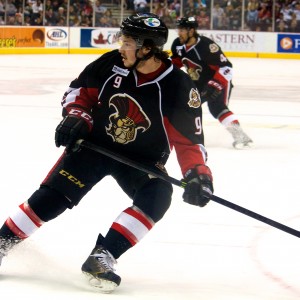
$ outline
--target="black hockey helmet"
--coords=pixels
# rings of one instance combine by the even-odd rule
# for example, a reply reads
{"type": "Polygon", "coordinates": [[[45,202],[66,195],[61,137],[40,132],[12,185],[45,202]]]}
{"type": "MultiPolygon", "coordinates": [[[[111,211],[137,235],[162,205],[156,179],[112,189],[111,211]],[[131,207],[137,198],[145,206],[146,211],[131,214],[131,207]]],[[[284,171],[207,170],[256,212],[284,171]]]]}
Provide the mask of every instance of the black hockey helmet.
{"type": "Polygon", "coordinates": [[[194,28],[196,30],[198,27],[198,23],[194,17],[182,17],[176,21],[176,27],[180,29],[181,28],[185,28],[189,29],[194,28]]]}
{"type": "Polygon", "coordinates": [[[138,47],[142,47],[145,40],[152,40],[155,46],[161,47],[167,42],[168,36],[168,28],[158,16],[154,14],[150,13],[145,13],[141,14],[136,14],[128,17],[124,19],[120,27],[120,34],[131,37],[136,41],[138,47]]]}

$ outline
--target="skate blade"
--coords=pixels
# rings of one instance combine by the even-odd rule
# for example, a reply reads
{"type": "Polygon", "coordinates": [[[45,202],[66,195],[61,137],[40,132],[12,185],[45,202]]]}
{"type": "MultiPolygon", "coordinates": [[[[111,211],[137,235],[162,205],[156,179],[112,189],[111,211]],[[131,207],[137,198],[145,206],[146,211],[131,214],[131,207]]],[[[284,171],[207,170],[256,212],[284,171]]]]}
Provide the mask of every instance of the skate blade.
{"type": "Polygon", "coordinates": [[[103,279],[97,278],[90,274],[85,272],[82,273],[85,275],[89,282],[89,284],[99,292],[104,293],[111,293],[116,289],[118,285],[115,283],[111,281],[103,279]]]}
{"type": "Polygon", "coordinates": [[[240,150],[249,149],[253,147],[253,142],[240,143],[234,142],[233,145],[234,148],[238,150],[240,150]]]}

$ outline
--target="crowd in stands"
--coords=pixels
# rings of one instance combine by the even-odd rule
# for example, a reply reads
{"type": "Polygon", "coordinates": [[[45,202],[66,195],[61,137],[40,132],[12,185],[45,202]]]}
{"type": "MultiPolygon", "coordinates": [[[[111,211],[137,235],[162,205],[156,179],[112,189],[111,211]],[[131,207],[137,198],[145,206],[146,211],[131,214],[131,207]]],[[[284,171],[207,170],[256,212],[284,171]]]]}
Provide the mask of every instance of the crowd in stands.
{"type": "Polygon", "coordinates": [[[123,11],[127,12],[127,15],[135,12],[152,12],[160,16],[169,28],[175,28],[176,20],[181,16],[187,17],[192,16],[196,17],[199,25],[199,29],[206,30],[238,30],[261,31],[292,32],[300,32],[300,0],[123,0],[125,1],[117,0],[0,0],[0,25],[35,26],[68,26],[91,27],[118,27],[121,21],[120,10],[122,2],[123,6],[123,11]],[[117,14],[113,15],[113,8],[117,7],[117,14]]]}

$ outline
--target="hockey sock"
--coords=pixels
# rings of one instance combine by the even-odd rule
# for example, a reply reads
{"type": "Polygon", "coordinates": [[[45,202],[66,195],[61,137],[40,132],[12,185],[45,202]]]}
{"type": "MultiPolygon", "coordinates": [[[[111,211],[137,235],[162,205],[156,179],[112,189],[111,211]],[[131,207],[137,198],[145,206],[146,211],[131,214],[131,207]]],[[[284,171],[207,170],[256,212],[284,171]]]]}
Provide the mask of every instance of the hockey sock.
{"type": "Polygon", "coordinates": [[[123,211],[114,222],[108,232],[105,238],[103,243],[105,247],[109,250],[116,260],[119,257],[130,248],[134,246],[137,243],[151,230],[155,223],[150,217],[145,214],[136,206],[132,206],[123,211]]]}

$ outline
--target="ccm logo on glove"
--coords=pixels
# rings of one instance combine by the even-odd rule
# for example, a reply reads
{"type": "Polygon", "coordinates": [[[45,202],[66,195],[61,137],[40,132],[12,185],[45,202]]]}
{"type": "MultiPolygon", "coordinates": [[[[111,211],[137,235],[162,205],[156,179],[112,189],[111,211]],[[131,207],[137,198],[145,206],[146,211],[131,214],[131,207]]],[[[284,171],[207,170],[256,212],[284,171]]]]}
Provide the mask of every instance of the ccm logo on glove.
{"type": "Polygon", "coordinates": [[[87,123],[90,129],[91,129],[93,124],[93,120],[91,116],[86,112],[82,110],[74,108],[72,108],[68,111],[68,115],[71,115],[79,117],[85,120],[86,122],[87,120],[87,123]]]}

